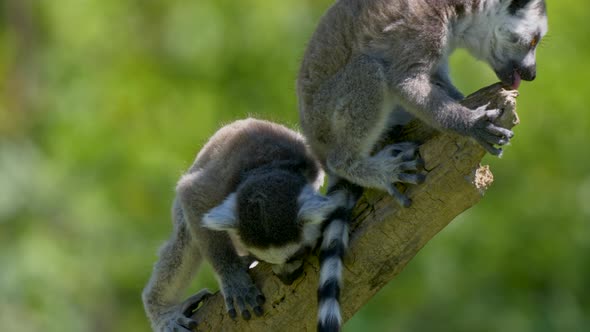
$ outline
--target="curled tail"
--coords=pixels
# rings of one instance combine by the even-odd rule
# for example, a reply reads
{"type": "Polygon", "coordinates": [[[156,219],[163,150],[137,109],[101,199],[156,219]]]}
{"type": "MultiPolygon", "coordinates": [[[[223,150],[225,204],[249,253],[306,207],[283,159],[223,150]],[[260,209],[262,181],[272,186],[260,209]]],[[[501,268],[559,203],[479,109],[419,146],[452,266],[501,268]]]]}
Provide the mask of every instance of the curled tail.
{"type": "Polygon", "coordinates": [[[326,220],[323,235],[323,239],[320,250],[320,278],[318,290],[318,325],[317,330],[320,332],[336,332],[340,330],[342,323],[339,300],[342,283],[342,279],[343,257],[348,247],[349,231],[349,225],[352,211],[362,193],[362,188],[342,180],[328,190],[328,195],[333,192],[340,190],[344,190],[347,195],[347,205],[337,209],[326,220]]]}

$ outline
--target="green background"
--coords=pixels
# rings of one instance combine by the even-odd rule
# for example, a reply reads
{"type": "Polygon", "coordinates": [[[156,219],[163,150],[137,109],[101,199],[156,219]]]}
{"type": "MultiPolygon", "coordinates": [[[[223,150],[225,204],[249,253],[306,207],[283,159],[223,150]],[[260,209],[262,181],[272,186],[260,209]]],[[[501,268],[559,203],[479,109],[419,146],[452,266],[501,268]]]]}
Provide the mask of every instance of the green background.
{"type": "MultiPolygon", "coordinates": [[[[171,230],[169,211],[176,181],[209,136],[224,123],[251,115],[297,127],[294,81],[306,42],[330,0],[213,0],[181,1],[61,0],[57,1],[5,0],[0,1],[0,331],[145,331],[149,329],[139,297],[161,245],[171,230]]],[[[590,115],[588,111],[590,66],[590,1],[561,0],[549,1],[550,33],[538,52],[538,79],[533,83],[523,83],[519,100],[520,127],[502,159],[486,157],[497,179],[481,203],[457,219],[419,253],[406,269],[348,323],[344,331],[586,331],[590,325],[590,115]]],[[[458,87],[467,93],[497,81],[490,69],[459,51],[453,58],[452,74],[458,87]]],[[[205,286],[218,289],[208,267],[194,282],[193,291],[205,286]]]]}

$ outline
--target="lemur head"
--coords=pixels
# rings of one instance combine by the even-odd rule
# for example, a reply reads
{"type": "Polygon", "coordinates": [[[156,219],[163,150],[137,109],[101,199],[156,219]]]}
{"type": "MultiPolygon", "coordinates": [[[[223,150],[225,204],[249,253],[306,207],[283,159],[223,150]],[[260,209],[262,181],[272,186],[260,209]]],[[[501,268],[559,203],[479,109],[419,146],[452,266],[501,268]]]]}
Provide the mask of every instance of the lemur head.
{"type": "Polygon", "coordinates": [[[466,31],[467,39],[466,43],[470,51],[490,64],[497,76],[506,85],[518,90],[521,80],[532,81],[536,76],[536,49],[541,39],[547,32],[548,27],[545,0],[482,0],[483,6],[480,14],[472,31],[466,31]]]}
{"type": "Polygon", "coordinates": [[[236,246],[260,260],[273,264],[273,271],[286,283],[291,283],[297,276],[301,269],[303,256],[314,247],[321,234],[321,224],[330,213],[343,204],[343,197],[336,195],[324,196],[319,193],[303,174],[292,170],[271,167],[250,171],[234,193],[230,194],[221,205],[214,208],[203,216],[203,226],[210,229],[228,232],[236,246]]]}

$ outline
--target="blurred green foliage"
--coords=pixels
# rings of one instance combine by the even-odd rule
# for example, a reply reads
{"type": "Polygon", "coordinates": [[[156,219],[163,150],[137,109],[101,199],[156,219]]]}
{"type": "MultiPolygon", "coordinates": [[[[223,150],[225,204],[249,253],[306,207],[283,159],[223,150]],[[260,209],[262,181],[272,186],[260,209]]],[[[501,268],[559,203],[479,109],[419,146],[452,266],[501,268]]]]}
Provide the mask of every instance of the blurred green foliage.
{"type": "MultiPolygon", "coordinates": [[[[140,297],[159,248],[170,232],[169,210],[177,178],[187,168],[206,139],[224,123],[251,115],[297,127],[294,80],[307,39],[330,1],[206,0],[193,1],[89,0],[36,1],[32,0],[4,0],[0,2],[0,331],[148,331],[140,297]]],[[[344,331],[542,331],[586,331],[590,325],[590,129],[589,101],[590,45],[588,41],[590,2],[579,0],[549,1],[550,35],[538,53],[538,80],[522,86],[519,108],[522,123],[516,130],[516,137],[501,160],[487,157],[497,180],[480,204],[461,216],[425,247],[406,269],[349,322],[344,331]]],[[[462,52],[453,57],[453,77],[462,90],[469,93],[496,80],[491,71],[462,52]]],[[[198,276],[191,290],[203,287],[218,288],[208,268],[198,276]]]]}

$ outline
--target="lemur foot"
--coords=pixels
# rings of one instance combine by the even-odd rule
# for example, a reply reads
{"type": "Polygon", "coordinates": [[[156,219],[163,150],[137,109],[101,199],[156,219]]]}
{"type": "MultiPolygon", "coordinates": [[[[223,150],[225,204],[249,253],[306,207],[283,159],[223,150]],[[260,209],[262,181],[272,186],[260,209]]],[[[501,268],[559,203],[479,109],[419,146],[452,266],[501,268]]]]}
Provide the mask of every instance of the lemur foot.
{"type": "Polygon", "coordinates": [[[190,318],[202,301],[213,294],[206,289],[204,289],[185,300],[182,304],[175,306],[169,311],[163,314],[161,318],[156,330],[160,332],[190,332],[195,331],[198,326],[198,322],[190,318]]]}
{"type": "Polygon", "coordinates": [[[213,294],[207,289],[203,289],[194,295],[186,299],[182,304],[181,311],[185,316],[190,317],[196,312],[198,307],[202,302],[213,294]]]}
{"type": "Polygon", "coordinates": [[[197,322],[183,315],[179,312],[175,312],[167,315],[165,319],[167,320],[161,325],[157,329],[157,331],[162,332],[193,332],[197,327],[197,322]]]}
{"type": "Polygon", "coordinates": [[[258,316],[262,316],[263,312],[262,306],[266,299],[253,282],[251,278],[246,271],[241,271],[236,273],[235,272],[222,278],[222,290],[228,314],[232,318],[236,318],[237,314],[234,303],[237,304],[238,308],[243,319],[248,320],[251,318],[250,311],[245,307],[247,306],[251,307],[253,312],[258,316]]]}
{"type": "Polygon", "coordinates": [[[503,152],[502,148],[495,147],[495,145],[503,146],[509,143],[514,134],[511,130],[499,126],[494,123],[501,115],[503,111],[496,109],[486,110],[487,104],[478,108],[474,111],[474,115],[471,126],[468,130],[468,134],[472,137],[487,151],[491,154],[497,156],[501,156],[503,152]]]}
{"type": "Polygon", "coordinates": [[[424,162],[420,157],[418,153],[418,145],[410,142],[403,142],[387,146],[373,157],[376,162],[380,164],[385,173],[388,174],[386,178],[381,179],[381,187],[397,200],[403,206],[408,208],[411,204],[411,200],[405,195],[400,192],[394,183],[401,183],[420,184],[425,181],[425,174],[416,173],[420,171],[424,168],[424,162]]]}

